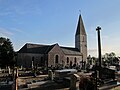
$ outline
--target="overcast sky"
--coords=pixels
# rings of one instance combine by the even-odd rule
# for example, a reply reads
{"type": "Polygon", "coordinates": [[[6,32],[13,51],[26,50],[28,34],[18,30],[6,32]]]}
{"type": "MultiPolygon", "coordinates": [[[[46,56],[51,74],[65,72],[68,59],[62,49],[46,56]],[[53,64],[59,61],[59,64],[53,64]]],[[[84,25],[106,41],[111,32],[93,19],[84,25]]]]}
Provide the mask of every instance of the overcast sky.
{"type": "Polygon", "coordinates": [[[93,56],[97,56],[97,34],[96,30],[95,30],[98,25],[102,28],[101,32],[102,50],[102,54],[106,53],[114,52],[118,55],[120,55],[120,25],[120,0],[0,0],[0,37],[8,37],[12,41],[14,48],[15,51],[19,50],[25,43],[29,43],[48,44],[52,44],[59,43],[59,45],[66,46],[74,47],[74,41],[75,43],[74,37],[77,25],[78,19],[79,14],[81,13],[82,15],[87,35],[88,45],[88,50],[89,54],[93,56]],[[80,9],[81,11],[80,13],[79,11],[80,9]]]}

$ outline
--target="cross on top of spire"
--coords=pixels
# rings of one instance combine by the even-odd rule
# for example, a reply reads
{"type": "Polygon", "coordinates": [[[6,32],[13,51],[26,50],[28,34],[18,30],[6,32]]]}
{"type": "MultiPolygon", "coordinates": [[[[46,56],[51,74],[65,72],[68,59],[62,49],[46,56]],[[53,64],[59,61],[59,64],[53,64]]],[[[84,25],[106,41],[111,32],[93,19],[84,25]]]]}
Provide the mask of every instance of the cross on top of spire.
{"type": "Polygon", "coordinates": [[[96,31],[101,30],[101,27],[99,25],[96,29],[96,31]]]}
{"type": "Polygon", "coordinates": [[[80,16],[81,14],[81,10],[79,10],[80,16]]]}

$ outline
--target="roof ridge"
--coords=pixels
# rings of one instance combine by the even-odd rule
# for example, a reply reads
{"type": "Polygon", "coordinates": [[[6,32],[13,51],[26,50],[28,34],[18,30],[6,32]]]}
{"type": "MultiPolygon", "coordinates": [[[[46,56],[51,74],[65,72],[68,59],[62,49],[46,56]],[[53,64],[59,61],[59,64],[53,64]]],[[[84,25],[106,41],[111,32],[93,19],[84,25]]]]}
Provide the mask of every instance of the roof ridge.
{"type": "Polygon", "coordinates": [[[27,45],[32,45],[43,46],[52,46],[50,45],[40,44],[28,43],[24,44],[27,45]]]}
{"type": "Polygon", "coordinates": [[[60,48],[69,48],[70,50],[70,48],[74,49],[78,49],[79,48],[72,47],[68,47],[60,46],[60,48]]]}
{"type": "Polygon", "coordinates": [[[53,44],[49,46],[45,52],[46,53],[47,53],[57,44],[53,44]]]}

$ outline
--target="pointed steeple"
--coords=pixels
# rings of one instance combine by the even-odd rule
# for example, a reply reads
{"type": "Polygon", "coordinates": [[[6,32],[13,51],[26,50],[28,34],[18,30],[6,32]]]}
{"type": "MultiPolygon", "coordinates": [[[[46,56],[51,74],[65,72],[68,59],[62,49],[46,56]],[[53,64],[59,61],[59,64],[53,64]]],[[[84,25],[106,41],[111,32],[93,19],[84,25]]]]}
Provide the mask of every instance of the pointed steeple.
{"type": "Polygon", "coordinates": [[[82,53],[83,57],[83,60],[87,60],[87,36],[84,25],[82,18],[81,14],[80,16],[79,14],[79,18],[76,32],[75,37],[75,48],[80,49],[78,50],[82,53]]]}
{"type": "Polygon", "coordinates": [[[77,27],[76,34],[74,35],[86,35],[86,33],[83,22],[81,14],[79,15],[79,19],[77,27]]]}

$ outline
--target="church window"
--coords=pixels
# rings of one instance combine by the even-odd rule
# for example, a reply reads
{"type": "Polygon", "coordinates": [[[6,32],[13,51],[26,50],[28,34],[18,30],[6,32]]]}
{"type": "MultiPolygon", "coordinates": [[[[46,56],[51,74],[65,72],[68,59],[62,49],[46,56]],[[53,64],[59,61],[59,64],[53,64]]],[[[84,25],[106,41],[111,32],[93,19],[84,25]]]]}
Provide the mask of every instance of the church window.
{"type": "Polygon", "coordinates": [[[43,57],[41,57],[40,64],[42,66],[44,66],[44,61],[43,57]]]}
{"type": "Polygon", "coordinates": [[[84,41],[84,35],[83,37],[83,43],[84,41]]]}
{"type": "Polygon", "coordinates": [[[43,57],[41,57],[41,62],[43,62],[43,57]]]}
{"type": "Polygon", "coordinates": [[[59,56],[57,54],[55,57],[55,63],[58,63],[58,60],[59,56]]]}
{"type": "Polygon", "coordinates": [[[32,61],[34,62],[34,57],[32,57],[32,61]]]}
{"type": "Polygon", "coordinates": [[[72,68],[72,61],[70,61],[70,68],[72,68]]]}
{"type": "Polygon", "coordinates": [[[67,63],[69,63],[69,57],[67,57],[67,63]]]}
{"type": "Polygon", "coordinates": [[[75,64],[77,62],[76,58],[75,56],[74,60],[75,64]]]}

